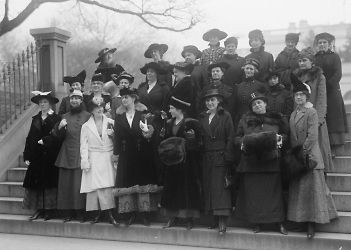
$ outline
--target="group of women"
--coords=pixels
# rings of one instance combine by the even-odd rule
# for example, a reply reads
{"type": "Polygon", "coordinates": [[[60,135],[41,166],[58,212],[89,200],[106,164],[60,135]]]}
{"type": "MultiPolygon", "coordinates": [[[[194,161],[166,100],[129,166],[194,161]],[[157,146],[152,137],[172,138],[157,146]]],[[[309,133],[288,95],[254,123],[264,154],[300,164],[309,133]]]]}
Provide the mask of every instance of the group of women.
{"type": "Polygon", "coordinates": [[[132,88],[134,77],[117,64],[111,62],[115,49],[102,49],[96,62],[101,63],[91,79],[91,94],[82,94],[86,72],[63,78],[72,87],[69,96],[62,99],[58,115],[50,108],[60,101],[48,92],[37,92],[32,101],[39,105],[41,111],[33,119],[25,145],[24,158],[28,168],[24,182],[25,192],[24,206],[37,210],[30,220],[42,217],[46,220],[50,219],[56,209],[64,211],[65,221],[76,219],[83,221],[87,219],[87,211],[95,211],[92,223],[98,223],[104,216],[116,227],[122,219],[128,226],[139,218],[144,225],[149,225],[152,213],[159,211],[169,219],[164,228],[172,227],[183,221],[189,230],[193,227],[194,219],[199,218],[201,213],[210,214],[213,220],[208,227],[217,229],[220,235],[225,234],[229,217],[234,213],[235,217],[249,222],[257,233],[268,225],[277,225],[281,234],[288,234],[284,224],[287,220],[306,226],[308,238],[314,238],[314,223],[327,223],[337,217],[335,206],[325,180],[325,172],[333,170],[331,146],[344,144],[347,127],[345,112],[339,85],[341,66],[339,57],[331,50],[334,37],[326,32],[315,36],[319,50],[316,54],[310,47],[296,53],[299,34],[287,34],[286,47],[278,56],[275,63],[272,55],[264,50],[265,40],[260,29],[249,32],[250,53],[245,59],[235,53],[238,44],[235,36],[225,39],[225,48],[220,47],[220,42],[228,34],[215,28],[204,34],[203,39],[209,42],[209,48],[201,52],[193,45],[185,46],[181,54],[185,60],[172,65],[161,58],[168,48],[166,44],[151,44],[143,56],[154,59],[139,70],[146,75],[146,81],[140,84],[137,89],[132,88]],[[291,171],[286,157],[294,157],[296,164],[291,171]],[[297,168],[302,169],[298,174],[288,175],[297,168]],[[284,199],[285,190],[289,195],[284,199]]]}

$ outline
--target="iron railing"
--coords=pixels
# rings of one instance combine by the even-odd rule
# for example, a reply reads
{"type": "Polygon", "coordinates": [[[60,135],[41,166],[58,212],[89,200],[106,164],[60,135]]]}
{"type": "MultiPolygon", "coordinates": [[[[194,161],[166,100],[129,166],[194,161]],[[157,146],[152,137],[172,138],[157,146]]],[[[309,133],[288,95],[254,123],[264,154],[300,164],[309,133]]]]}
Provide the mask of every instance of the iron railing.
{"type": "Polygon", "coordinates": [[[30,99],[32,95],[31,92],[34,90],[40,89],[39,82],[39,49],[37,44],[34,46],[32,42],[27,48],[15,56],[12,62],[5,63],[0,70],[0,134],[3,134],[11,125],[31,104],[30,99]]]}

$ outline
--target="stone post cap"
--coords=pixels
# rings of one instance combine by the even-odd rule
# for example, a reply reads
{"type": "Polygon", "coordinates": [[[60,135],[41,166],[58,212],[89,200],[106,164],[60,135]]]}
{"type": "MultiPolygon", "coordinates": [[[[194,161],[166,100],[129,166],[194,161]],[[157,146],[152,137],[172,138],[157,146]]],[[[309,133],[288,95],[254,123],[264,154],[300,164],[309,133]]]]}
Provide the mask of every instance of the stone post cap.
{"type": "Polygon", "coordinates": [[[37,40],[58,40],[64,42],[66,42],[71,37],[71,33],[68,31],[55,27],[46,27],[48,28],[44,28],[30,29],[30,34],[37,40]]]}

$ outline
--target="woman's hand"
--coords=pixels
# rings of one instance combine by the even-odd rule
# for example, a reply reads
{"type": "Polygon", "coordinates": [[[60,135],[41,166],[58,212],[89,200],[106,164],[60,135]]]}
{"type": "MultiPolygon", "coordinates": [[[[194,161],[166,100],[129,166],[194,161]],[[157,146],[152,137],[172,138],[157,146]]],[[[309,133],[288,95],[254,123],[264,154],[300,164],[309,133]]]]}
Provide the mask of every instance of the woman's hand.
{"type": "Polygon", "coordinates": [[[42,139],[38,141],[38,144],[43,145],[44,144],[42,139]]]}
{"type": "Polygon", "coordinates": [[[58,128],[60,129],[67,126],[67,122],[66,119],[62,119],[60,123],[59,124],[58,128]]]}
{"type": "Polygon", "coordinates": [[[30,161],[28,160],[26,160],[25,163],[28,167],[30,165],[30,161]]]}
{"type": "Polygon", "coordinates": [[[166,112],[162,110],[161,112],[160,110],[161,116],[161,118],[164,119],[162,120],[167,119],[167,117],[168,117],[166,112]]]}
{"type": "Polygon", "coordinates": [[[111,159],[112,163],[117,164],[119,159],[119,155],[114,155],[114,153],[111,157],[111,159]]]}
{"type": "Polygon", "coordinates": [[[106,131],[108,136],[113,136],[114,132],[115,131],[111,128],[107,128],[107,130],[106,131]]]}

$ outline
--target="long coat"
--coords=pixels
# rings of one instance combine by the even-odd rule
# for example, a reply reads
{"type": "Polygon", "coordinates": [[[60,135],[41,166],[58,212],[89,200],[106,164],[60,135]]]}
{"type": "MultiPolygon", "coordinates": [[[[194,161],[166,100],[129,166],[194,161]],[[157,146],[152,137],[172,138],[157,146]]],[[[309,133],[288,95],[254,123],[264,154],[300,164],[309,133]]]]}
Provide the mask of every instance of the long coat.
{"type": "Polygon", "coordinates": [[[311,94],[309,100],[313,105],[317,112],[319,125],[319,142],[320,148],[323,158],[326,172],[334,171],[334,167],[331,155],[330,143],[329,141],[328,130],[326,122],[327,103],[326,88],[326,80],[323,74],[322,69],[317,66],[313,66],[310,70],[306,71],[302,71],[298,70],[297,75],[301,81],[307,83],[311,88],[311,94]]]}
{"type": "MultiPolygon", "coordinates": [[[[114,154],[119,156],[116,180],[116,186],[119,188],[127,188],[136,185],[157,184],[157,174],[152,151],[153,149],[151,141],[147,139],[142,135],[142,131],[139,124],[140,121],[144,121],[144,116],[142,112],[136,110],[132,123],[130,128],[125,112],[120,112],[122,106],[117,110],[117,114],[115,118],[114,135],[114,154]]],[[[150,124],[151,120],[147,123],[150,124]]]]}
{"type": "Polygon", "coordinates": [[[327,103],[327,111],[326,120],[328,128],[329,133],[344,133],[348,132],[348,128],[345,109],[339,83],[342,75],[342,70],[340,57],[335,53],[330,50],[326,52],[317,52],[315,59],[315,64],[322,68],[324,75],[326,79],[327,103]]]}
{"type": "Polygon", "coordinates": [[[229,189],[225,189],[225,176],[230,170],[226,163],[232,161],[231,149],[229,141],[233,134],[234,130],[231,116],[228,112],[221,108],[220,107],[210,124],[209,121],[209,114],[203,112],[200,116],[200,122],[202,129],[203,150],[202,171],[202,180],[203,192],[205,211],[208,212],[215,210],[227,209],[231,209],[232,205],[231,198],[231,194],[229,189]]]}
{"type": "Polygon", "coordinates": [[[229,64],[231,66],[224,72],[223,79],[223,83],[228,85],[230,86],[241,83],[243,79],[244,76],[242,68],[245,62],[245,58],[241,57],[236,54],[232,55],[227,54],[223,54],[223,57],[218,60],[218,62],[225,62],[229,64]]]}
{"type": "Polygon", "coordinates": [[[265,82],[269,74],[269,72],[273,71],[274,66],[274,62],[273,55],[270,53],[265,51],[264,45],[263,47],[262,45],[259,51],[255,51],[252,49],[250,49],[251,53],[245,57],[245,59],[252,58],[253,58],[259,61],[260,62],[260,66],[258,70],[259,71],[255,77],[258,81],[265,82]]]}
{"type": "Polygon", "coordinates": [[[161,200],[161,206],[167,209],[173,210],[184,209],[195,209],[199,210],[201,206],[200,181],[201,177],[200,160],[201,132],[198,120],[186,118],[182,120],[176,133],[173,133],[173,127],[175,120],[174,118],[167,121],[165,139],[173,136],[185,138],[186,142],[186,155],[185,162],[171,166],[165,166],[163,183],[164,187],[161,200]],[[190,130],[194,130],[194,138],[188,138],[186,134],[190,130]]]}
{"type": "Polygon", "coordinates": [[[148,110],[154,114],[159,116],[161,110],[165,110],[168,108],[163,106],[165,104],[170,88],[165,82],[160,82],[158,81],[154,87],[153,87],[149,93],[147,92],[148,88],[148,84],[147,82],[140,84],[138,89],[139,101],[145,105],[148,109],[148,110]]]}
{"type": "Polygon", "coordinates": [[[32,121],[28,135],[26,139],[24,153],[23,152],[24,160],[30,161],[30,164],[27,169],[23,185],[26,188],[34,189],[53,188],[57,187],[58,181],[58,169],[54,164],[61,145],[60,141],[51,135],[51,132],[55,125],[61,118],[56,114],[49,114],[45,120],[42,120],[41,115],[41,111],[37,115],[33,116],[32,121]],[[43,145],[38,144],[38,140],[43,140],[43,145]]]}
{"type": "Polygon", "coordinates": [[[298,62],[298,56],[299,52],[300,51],[295,48],[292,52],[287,52],[289,51],[285,48],[284,50],[280,52],[275,60],[275,69],[280,75],[280,82],[284,85],[287,90],[291,90],[291,83],[290,74],[296,70],[299,67],[298,62]]]}
{"type": "Polygon", "coordinates": [[[114,121],[104,116],[102,126],[102,136],[99,135],[93,116],[92,115],[87,122],[83,124],[81,131],[80,142],[81,168],[83,169],[80,193],[87,193],[105,188],[114,187],[116,173],[112,163],[111,157],[113,153],[113,138],[107,134],[107,129],[113,127],[114,121]],[[89,168],[89,170],[85,172],[84,168],[89,168]]]}
{"type": "Polygon", "coordinates": [[[290,118],[290,115],[294,108],[294,102],[292,92],[286,89],[285,89],[283,85],[279,84],[271,87],[268,87],[268,90],[266,94],[267,102],[267,110],[273,112],[278,112],[283,114],[287,120],[290,118]]]}

